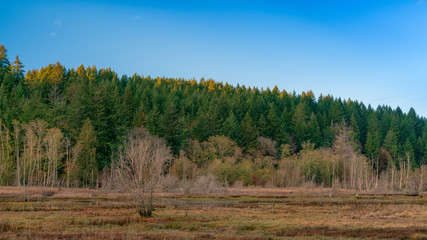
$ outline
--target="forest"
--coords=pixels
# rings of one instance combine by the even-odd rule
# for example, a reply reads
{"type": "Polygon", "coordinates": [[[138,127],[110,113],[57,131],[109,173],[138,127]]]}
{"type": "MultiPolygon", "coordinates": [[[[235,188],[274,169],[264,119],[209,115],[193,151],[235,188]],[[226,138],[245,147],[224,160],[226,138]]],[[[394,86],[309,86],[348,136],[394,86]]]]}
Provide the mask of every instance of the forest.
{"type": "Polygon", "coordinates": [[[329,95],[316,97],[312,91],[299,93],[280,90],[277,86],[265,89],[240,85],[235,86],[210,79],[187,79],[145,76],[141,75],[119,76],[112,70],[81,66],[69,69],[58,63],[25,72],[18,55],[13,62],[9,58],[5,46],[0,44],[0,185],[97,187],[107,184],[114,165],[130,130],[144,128],[167,143],[173,157],[165,171],[168,178],[196,181],[202,177],[212,176],[221,184],[234,184],[283,187],[310,184],[319,186],[362,189],[372,189],[382,187],[389,189],[417,188],[423,184],[424,166],[427,162],[427,120],[411,109],[406,114],[399,108],[394,109],[385,105],[374,108],[356,100],[337,98],[329,95]]]}

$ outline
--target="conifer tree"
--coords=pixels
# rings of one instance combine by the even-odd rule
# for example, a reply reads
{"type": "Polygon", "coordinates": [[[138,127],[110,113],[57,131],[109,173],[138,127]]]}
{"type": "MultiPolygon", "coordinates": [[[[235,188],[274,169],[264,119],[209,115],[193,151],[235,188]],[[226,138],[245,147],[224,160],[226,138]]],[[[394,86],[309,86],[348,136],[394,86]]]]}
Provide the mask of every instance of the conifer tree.
{"type": "Polygon", "coordinates": [[[230,111],[229,115],[225,121],[224,121],[222,126],[221,133],[223,135],[231,138],[232,140],[237,141],[239,138],[239,124],[233,113],[233,111],[230,111]]]}
{"type": "Polygon", "coordinates": [[[397,161],[399,152],[398,151],[398,138],[395,133],[393,129],[390,129],[387,133],[386,137],[385,137],[383,145],[385,148],[391,155],[396,164],[397,161]]]}
{"type": "Polygon", "coordinates": [[[269,132],[268,125],[268,124],[265,117],[264,118],[264,114],[261,114],[258,121],[258,131],[261,136],[265,136],[266,137],[270,136],[268,132],[269,132]]]}
{"type": "Polygon", "coordinates": [[[184,146],[184,141],[186,138],[186,131],[185,127],[183,123],[185,118],[179,116],[174,104],[171,101],[167,106],[163,115],[161,118],[160,127],[159,125],[160,131],[160,136],[164,138],[168,143],[172,150],[174,154],[178,154],[180,149],[184,146]]]}
{"type": "Polygon", "coordinates": [[[320,129],[315,115],[316,114],[312,113],[308,122],[308,138],[310,141],[310,142],[314,144],[316,148],[318,148],[322,146],[322,141],[320,129]]]}
{"type": "Polygon", "coordinates": [[[307,105],[304,103],[300,103],[297,107],[293,116],[292,121],[292,127],[293,125],[292,131],[294,135],[298,150],[299,149],[301,149],[301,145],[304,141],[308,140],[308,130],[307,121],[308,117],[307,112],[309,110],[307,105]]]}
{"type": "Polygon", "coordinates": [[[268,112],[266,116],[266,121],[267,125],[266,132],[266,136],[271,138],[277,141],[279,141],[283,138],[282,133],[282,131],[280,131],[280,121],[276,111],[275,107],[273,103],[270,103],[268,112]]]}
{"type": "Polygon", "coordinates": [[[18,55],[17,55],[14,62],[13,61],[12,69],[12,73],[14,77],[16,83],[20,82],[24,80],[24,73],[25,71],[23,70],[24,66],[19,59],[18,55]]]}
{"type": "Polygon", "coordinates": [[[360,128],[357,120],[354,113],[351,115],[350,122],[350,126],[352,130],[352,137],[353,141],[357,143],[361,143],[361,137],[360,128]]]}
{"type": "Polygon", "coordinates": [[[147,116],[147,127],[152,135],[159,135],[160,133],[160,123],[161,115],[156,104],[155,104],[152,109],[147,116]]]}
{"type": "Polygon", "coordinates": [[[258,133],[256,127],[251,117],[248,112],[247,112],[240,125],[240,143],[245,149],[247,151],[256,149],[258,142],[257,143],[258,133]]]}
{"type": "Polygon", "coordinates": [[[9,71],[10,73],[10,63],[7,54],[7,50],[3,44],[0,44],[0,84],[3,82],[5,74],[7,74],[9,71]]]}
{"type": "Polygon", "coordinates": [[[77,144],[81,146],[81,151],[78,157],[77,161],[78,175],[80,182],[83,186],[94,186],[96,182],[97,172],[98,174],[98,168],[96,158],[96,151],[97,143],[96,134],[92,125],[91,121],[88,117],[85,121],[78,137],[77,144]]]}

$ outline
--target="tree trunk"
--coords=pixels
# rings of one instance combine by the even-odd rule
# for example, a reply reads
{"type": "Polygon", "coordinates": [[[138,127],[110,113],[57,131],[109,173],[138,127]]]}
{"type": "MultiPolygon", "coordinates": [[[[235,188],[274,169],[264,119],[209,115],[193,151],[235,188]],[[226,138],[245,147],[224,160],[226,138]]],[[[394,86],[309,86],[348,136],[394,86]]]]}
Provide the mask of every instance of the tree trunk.
{"type": "Polygon", "coordinates": [[[19,122],[15,121],[14,120],[13,126],[14,124],[15,138],[15,145],[16,163],[16,167],[17,165],[16,172],[16,182],[17,186],[21,186],[21,174],[20,163],[19,144],[19,133],[20,129],[19,122]]]}

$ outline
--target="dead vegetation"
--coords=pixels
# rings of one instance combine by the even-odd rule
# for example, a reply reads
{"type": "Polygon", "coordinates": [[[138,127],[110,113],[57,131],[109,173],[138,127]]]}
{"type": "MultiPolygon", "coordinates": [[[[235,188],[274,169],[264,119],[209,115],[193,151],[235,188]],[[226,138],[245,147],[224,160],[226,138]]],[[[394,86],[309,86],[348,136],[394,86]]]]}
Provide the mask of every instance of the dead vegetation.
{"type": "Polygon", "coordinates": [[[173,193],[155,192],[153,200],[156,207],[152,217],[140,218],[131,202],[132,196],[124,193],[106,193],[100,190],[88,189],[58,189],[28,188],[28,192],[34,196],[43,192],[55,192],[43,200],[32,197],[28,203],[17,197],[22,195],[23,187],[0,187],[0,239],[166,239],[281,239],[285,238],[298,239],[338,238],[343,239],[424,239],[427,235],[427,198],[418,196],[373,194],[368,192],[357,192],[353,190],[337,190],[321,188],[270,188],[250,187],[229,188],[222,192],[210,192],[185,194],[181,192],[173,193]]]}

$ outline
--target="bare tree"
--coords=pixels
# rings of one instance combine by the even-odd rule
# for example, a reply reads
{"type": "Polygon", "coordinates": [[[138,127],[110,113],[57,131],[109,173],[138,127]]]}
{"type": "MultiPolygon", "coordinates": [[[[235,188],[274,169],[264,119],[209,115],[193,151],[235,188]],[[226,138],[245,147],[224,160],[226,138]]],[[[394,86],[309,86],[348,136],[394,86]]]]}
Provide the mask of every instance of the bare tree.
{"type": "Polygon", "coordinates": [[[37,183],[39,186],[43,184],[44,186],[43,179],[43,169],[42,162],[43,148],[44,144],[43,140],[46,132],[47,124],[45,121],[38,119],[33,122],[34,126],[34,130],[37,136],[36,149],[36,175],[37,183]]]}
{"type": "Polygon", "coordinates": [[[22,126],[25,131],[24,139],[23,143],[24,149],[22,157],[23,161],[23,169],[24,167],[23,176],[23,182],[24,186],[31,185],[33,184],[33,180],[34,180],[33,176],[35,164],[35,152],[36,136],[33,129],[33,123],[28,123],[30,124],[26,124],[22,125],[22,126]]]}
{"type": "Polygon", "coordinates": [[[21,171],[20,160],[19,155],[20,157],[19,150],[19,141],[20,125],[18,121],[17,120],[13,120],[12,123],[14,127],[15,137],[15,147],[16,165],[16,182],[17,186],[21,186],[21,171]]]}
{"type": "MultiPolygon", "coordinates": [[[[78,174],[80,170],[78,165],[77,162],[79,157],[82,150],[82,146],[81,143],[77,142],[71,149],[71,157],[67,158],[66,166],[67,178],[67,189],[70,185],[70,181],[72,181],[74,187],[79,185],[79,178],[78,174]]],[[[66,140],[66,144],[68,144],[67,141],[69,140],[66,140]]]]}
{"type": "Polygon", "coordinates": [[[424,191],[423,186],[424,186],[424,182],[423,178],[425,170],[425,165],[422,164],[420,167],[419,172],[420,178],[418,190],[419,191],[419,195],[422,196],[424,191]]]}
{"type": "Polygon", "coordinates": [[[278,143],[275,141],[271,139],[260,136],[258,138],[258,144],[257,148],[262,155],[265,156],[270,156],[277,157],[278,153],[277,149],[278,143]]]}
{"type": "Polygon", "coordinates": [[[47,166],[47,170],[45,186],[53,186],[57,184],[58,175],[58,171],[59,161],[62,156],[62,146],[61,142],[63,135],[59,128],[52,128],[47,131],[45,137],[46,149],[47,161],[48,159],[47,166]]]}
{"type": "Polygon", "coordinates": [[[69,151],[70,145],[71,145],[69,137],[66,137],[62,140],[65,146],[66,162],[66,166],[67,180],[67,188],[69,188],[70,171],[71,165],[69,154],[70,156],[69,151]]]}
{"type": "Polygon", "coordinates": [[[0,185],[2,182],[4,174],[5,175],[7,175],[10,170],[11,166],[10,152],[11,150],[9,142],[9,131],[7,127],[2,124],[2,120],[0,117],[0,185]]]}
{"type": "Polygon", "coordinates": [[[139,128],[131,131],[129,134],[123,150],[119,155],[116,166],[118,169],[117,174],[118,179],[122,184],[124,186],[133,193],[135,204],[141,217],[148,217],[152,215],[153,192],[156,185],[165,171],[166,162],[171,160],[172,156],[170,150],[166,145],[163,139],[155,136],[151,136],[147,130],[143,128],[139,128]]]}

